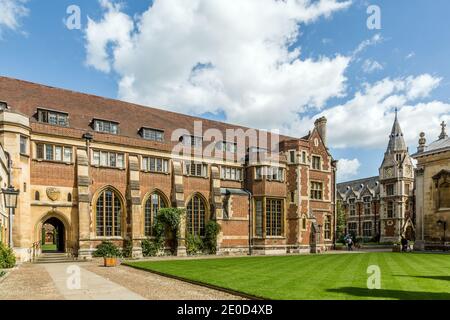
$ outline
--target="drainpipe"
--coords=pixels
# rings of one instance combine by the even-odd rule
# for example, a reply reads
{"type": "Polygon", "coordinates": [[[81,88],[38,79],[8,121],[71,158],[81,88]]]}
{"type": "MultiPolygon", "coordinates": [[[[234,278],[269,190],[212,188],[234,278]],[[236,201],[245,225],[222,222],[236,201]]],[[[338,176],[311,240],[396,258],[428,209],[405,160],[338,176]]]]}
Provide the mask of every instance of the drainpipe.
{"type": "MultiPolygon", "coordinates": [[[[9,246],[12,250],[13,246],[13,217],[12,210],[14,209],[9,208],[9,246]]],[[[11,172],[12,170],[12,162],[11,157],[9,153],[5,151],[6,159],[7,157],[8,175],[8,186],[12,185],[11,184],[12,176],[11,172]]]]}
{"type": "Polygon", "coordinates": [[[250,257],[252,255],[253,247],[253,226],[252,201],[252,194],[249,190],[245,189],[243,189],[244,192],[248,194],[249,205],[248,208],[249,221],[248,228],[248,245],[249,253],[250,257]]]}

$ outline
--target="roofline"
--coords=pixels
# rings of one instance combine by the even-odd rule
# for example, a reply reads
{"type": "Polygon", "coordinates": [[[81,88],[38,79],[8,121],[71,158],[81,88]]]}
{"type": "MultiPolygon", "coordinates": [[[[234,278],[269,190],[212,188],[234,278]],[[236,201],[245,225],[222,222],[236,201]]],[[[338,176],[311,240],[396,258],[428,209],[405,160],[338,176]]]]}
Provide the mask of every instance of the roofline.
{"type": "Polygon", "coordinates": [[[444,147],[442,148],[436,149],[428,151],[421,152],[417,152],[411,155],[411,157],[416,159],[417,158],[421,157],[438,153],[447,152],[445,151],[450,151],[450,147],[444,147]]]}
{"type": "MultiPolygon", "coordinates": [[[[82,92],[48,85],[15,78],[0,75],[0,78],[21,82],[27,84],[41,87],[45,87],[49,89],[67,92],[69,93],[86,96],[113,102],[120,102],[144,109],[152,109],[157,110],[190,118],[195,121],[195,120],[200,121],[204,120],[224,125],[225,126],[231,126],[244,129],[252,129],[260,131],[263,131],[263,129],[253,128],[228,122],[209,119],[177,112],[171,111],[162,107],[156,107],[148,106],[118,99],[118,98],[115,99],[107,97],[97,95],[90,93],[82,92]]],[[[281,134],[276,134],[280,137],[282,137],[286,140],[303,140],[303,138],[289,136],[281,134]]],[[[103,120],[102,118],[97,120],[103,120]]]]}
{"type": "Polygon", "coordinates": [[[379,180],[379,176],[373,176],[371,177],[363,178],[349,181],[338,183],[337,182],[338,187],[340,185],[349,184],[353,183],[372,179],[376,179],[379,180]]]}

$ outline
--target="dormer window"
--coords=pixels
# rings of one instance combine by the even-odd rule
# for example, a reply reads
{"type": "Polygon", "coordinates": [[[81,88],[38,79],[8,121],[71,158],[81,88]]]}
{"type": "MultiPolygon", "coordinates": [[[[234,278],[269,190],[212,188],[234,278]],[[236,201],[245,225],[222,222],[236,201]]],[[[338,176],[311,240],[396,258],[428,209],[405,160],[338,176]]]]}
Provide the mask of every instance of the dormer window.
{"type": "Polygon", "coordinates": [[[93,122],[93,127],[96,132],[106,133],[113,134],[118,134],[118,125],[120,125],[116,122],[106,120],[94,119],[93,122]]]}
{"type": "Polygon", "coordinates": [[[180,142],[181,140],[185,146],[197,147],[201,147],[203,142],[203,137],[185,135],[180,138],[180,142]]]}
{"type": "Polygon", "coordinates": [[[7,102],[3,101],[0,101],[0,111],[3,111],[8,109],[8,105],[7,102]]]}
{"type": "Polygon", "coordinates": [[[143,138],[147,140],[155,141],[159,142],[163,142],[164,140],[164,131],[155,129],[148,128],[142,127],[139,132],[142,137],[143,138]]]}
{"type": "Polygon", "coordinates": [[[68,114],[63,112],[56,111],[45,109],[38,109],[38,121],[42,123],[44,123],[66,127],[69,125],[68,118],[68,114]]]}

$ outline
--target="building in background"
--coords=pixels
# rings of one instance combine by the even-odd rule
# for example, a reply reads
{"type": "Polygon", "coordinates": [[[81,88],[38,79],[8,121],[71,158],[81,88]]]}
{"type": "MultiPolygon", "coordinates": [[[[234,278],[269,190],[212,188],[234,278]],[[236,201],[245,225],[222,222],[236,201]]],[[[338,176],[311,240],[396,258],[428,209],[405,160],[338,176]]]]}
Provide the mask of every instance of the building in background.
{"type": "MultiPolygon", "coordinates": [[[[269,134],[269,140],[277,144],[264,149],[245,135],[246,128],[80,93],[45,86],[0,76],[0,101],[4,101],[0,117],[0,143],[12,157],[12,185],[21,191],[13,229],[14,249],[21,261],[29,260],[31,249],[43,241],[43,225],[50,224],[55,228],[57,251],[72,253],[80,258],[90,258],[100,241],[109,240],[122,247],[127,242],[132,244],[134,257],[142,256],[141,241],[152,238],[152,225],[156,214],[163,207],[185,208],[186,215],[182,222],[177,251],[180,255],[186,254],[186,234],[204,236],[206,222],[216,220],[221,226],[218,242],[218,254],[254,253],[258,254],[321,251],[331,248],[334,238],[335,178],[336,164],[326,146],[326,118],[318,119],[312,131],[302,139],[269,134]],[[214,129],[226,136],[226,131],[232,129],[242,133],[230,140],[214,141],[213,151],[216,157],[205,157],[197,151],[211,146],[211,141],[202,133],[209,129],[214,129]],[[181,145],[191,147],[193,152],[179,156],[172,151],[181,145]],[[237,148],[240,137],[244,137],[245,147],[242,153],[237,148]],[[195,133],[195,125],[200,121],[203,132],[195,133]]],[[[265,132],[255,131],[259,136],[265,132]]]]}
{"type": "Polygon", "coordinates": [[[346,232],[358,238],[362,238],[366,241],[378,241],[380,232],[380,191],[379,176],[361,179],[338,184],[338,193],[337,198],[342,204],[341,208],[345,211],[346,223],[346,232]]]}
{"type": "Polygon", "coordinates": [[[442,125],[442,130],[438,140],[426,145],[425,133],[420,134],[419,144],[417,152],[412,156],[417,160],[415,194],[416,196],[417,228],[417,240],[414,247],[418,250],[434,249],[442,246],[450,237],[449,231],[445,229],[450,221],[450,139],[445,131],[446,125],[443,121],[442,125]],[[445,231],[447,231],[445,239],[444,237],[445,231]]]}
{"type": "Polygon", "coordinates": [[[398,241],[402,235],[411,240],[415,237],[413,192],[414,188],[414,173],[412,160],[409,154],[396,113],[388,144],[383,161],[379,169],[379,176],[353,181],[338,184],[338,201],[342,201],[342,206],[346,212],[347,232],[359,238],[383,242],[398,241]]]}

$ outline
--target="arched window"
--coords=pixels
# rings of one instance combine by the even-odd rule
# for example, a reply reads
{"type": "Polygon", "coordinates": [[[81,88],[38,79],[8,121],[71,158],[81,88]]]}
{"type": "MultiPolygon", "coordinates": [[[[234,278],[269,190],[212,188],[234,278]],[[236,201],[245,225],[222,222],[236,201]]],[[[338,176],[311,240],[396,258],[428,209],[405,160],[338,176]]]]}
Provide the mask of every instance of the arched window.
{"type": "Polygon", "coordinates": [[[68,193],[67,197],[67,201],[70,202],[72,201],[72,194],[70,193],[68,193]]]}
{"type": "Polygon", "coordinates": [[[450,183],[448,182],[443,182],[439,187],[439,207],[442,208],[450,208],[450,183]]]}
{"type": "Polygon", "coordinates": [[[95,205],[96,211],[96,224],[97,236],[121,236],[121,230],[122,204],[120,198],[113,189],[106,189],[100,194],[95,205]]]}
{"type": "Polygon", "coordinates": [[[35,199],[36,201],[40,201],[40,195],[39,191],[36,191],[35,194],[35,199]]]}
{"type": "Polygon", "coordinates": [[[166,208],[167,204],[163,197],[158,193],[156,192],[152,194],[151,194],[149,198],[147,200],[145,204],[144,212],[145,228],[145,235],[148,236],[152,236],[153,234],[152,226],[158,213],[161,208],[166,208]]]}
{"type": "Polygon", "coordinates": [[[204,236],[205,230],[205,222],[206,208],[205,204],[203,200],[200,196],[196,195],[195,194],[189,202],[187,206],[187,232],[192,235],[204,236]]]}

